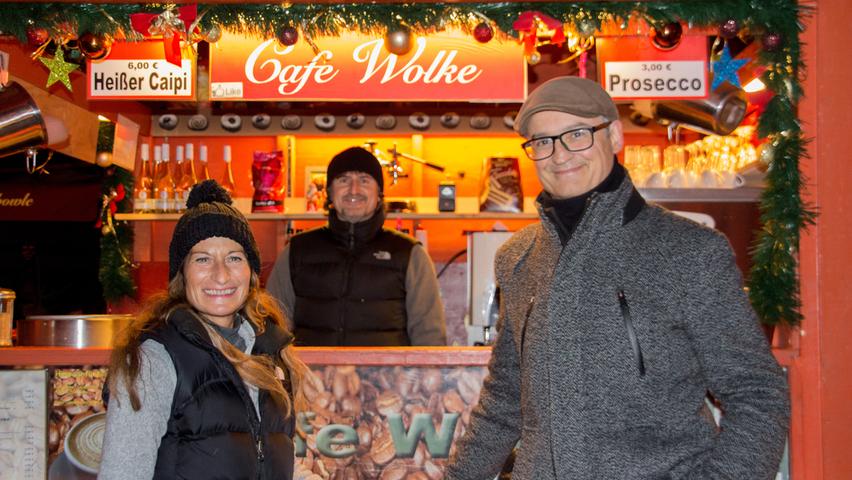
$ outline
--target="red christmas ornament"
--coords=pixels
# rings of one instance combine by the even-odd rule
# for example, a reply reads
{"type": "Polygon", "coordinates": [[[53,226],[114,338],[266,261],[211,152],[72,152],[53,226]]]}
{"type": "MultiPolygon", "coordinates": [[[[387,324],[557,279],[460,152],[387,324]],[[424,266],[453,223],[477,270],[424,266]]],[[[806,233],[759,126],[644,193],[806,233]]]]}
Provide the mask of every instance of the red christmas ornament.
{"type": "Polygon", "coordinates": [[[490,25],[485,22],[480,22],[475,28],[473,34],[475,40],[481,43],[486,43],[490,41],[494,36],[494,32],[490,25]]]}
{"type": "Polygon", "coordinates": [[[762,36],[761,41],[762,46],[765,51],[774,52],[780,49],[783,42],[783,38],[781,34],[773,32],[769,32],[762,36]]]}
{"type": "Polygon", "coordinates": [[[85,56],[93,60],[98,60],[107,56],[112,46],[112,42],[108,36],[100,34],[94,34],[89,32],[79,36],[78,43],[79,48],[85,56]]]}
{"type": "Polygon", "coordinates": [[[681,41],[683,32],[682,25],[678,22],[671,22],[658,27],[653,27],[651,31],[651,40],[653,45],[660,50],[666,51],[673,49],[678,46],[681,41]]]}
{"type": "Polygon", "coordinates": [[[734,19],[729,19],[719,25],[719,34],[722,38],[729,39],[736,37],[739,32],[740,28],[739,23],[734,19]]]}
{"type": "Polygon", "coordinates": [[[37,47],[43,44],[48,41],[50,37],[48,32],[45,28],[40,28],[28,27],[26,30],[26,35],[28,44],[32,47],[37,47]]]}
{"type": "Polygon", "coordinates": [[[299,37],[298,30],[293,27],[288,26],[283,28],[278,31],[277,35],[277,39],[281,44],[287,46],[291,46],[298,42],[299,37]]]}

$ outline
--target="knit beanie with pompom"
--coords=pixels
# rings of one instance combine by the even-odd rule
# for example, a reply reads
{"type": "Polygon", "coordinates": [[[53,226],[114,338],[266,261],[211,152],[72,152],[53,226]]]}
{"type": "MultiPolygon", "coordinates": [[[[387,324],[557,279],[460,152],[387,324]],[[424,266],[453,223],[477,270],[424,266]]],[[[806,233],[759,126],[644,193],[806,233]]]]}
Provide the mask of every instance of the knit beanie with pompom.
{"type": "Polygon", "coordinates": [[[206,180],[195,185],[190,192],[187,202],[187,209],[177,222],[169,247],[169,280],[173,279],[182,266],[185,258],[196,244],[211,237],[222,237],[231,239],[240,244],[244,250],[252,270],[259,275],[261,270],[261,265],[259,251],[248,222],[244,215],[232,206],[232,200],[226,191],[214,180],[206,180]]]}

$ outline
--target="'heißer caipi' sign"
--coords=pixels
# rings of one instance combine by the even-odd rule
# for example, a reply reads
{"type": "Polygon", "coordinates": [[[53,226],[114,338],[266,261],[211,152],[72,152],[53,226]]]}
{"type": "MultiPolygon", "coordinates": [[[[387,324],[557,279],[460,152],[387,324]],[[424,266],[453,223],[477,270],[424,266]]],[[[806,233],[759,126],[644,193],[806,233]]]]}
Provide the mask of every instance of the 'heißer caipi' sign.
{"type": "Polygon", "coordinates": [[[495,39],[486,44],[477,43],[470,35],[459,32],[441,32],[427,36],[413,36],[411,50],[403,56],[392,55],[385,47],[382,37],[346,32],[334,37],[314,37],[315,50],[303,39],[291,46],[284,46],[275,40],[242,36],[231,32],[224,32],[221,39],[210,47],[210,100],[347,100],[370,101],[523,101],[526,94],[526,66],[521,45],[511,40],[503,41],[495,39]]]}
{"type": "Polygon", "coordinates": [[[183,55],[180,68],[166,61],[161,40],[147,40],[138,42],[115,42],[108,56],[101,60],[96,61],[88,60],[87,91],[89,99],[131,99],[136,100],[155,99],[194,100],[196,95],[195,62],[195,55],[183,55]]]}

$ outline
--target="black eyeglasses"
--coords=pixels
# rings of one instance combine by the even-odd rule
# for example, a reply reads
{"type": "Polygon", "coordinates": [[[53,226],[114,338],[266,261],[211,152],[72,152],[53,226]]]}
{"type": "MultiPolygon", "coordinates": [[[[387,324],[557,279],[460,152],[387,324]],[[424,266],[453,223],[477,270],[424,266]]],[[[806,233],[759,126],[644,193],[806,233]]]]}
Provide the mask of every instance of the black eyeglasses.
{"type": "Polygon", "coordinates": [[[557,138],[567,151],[576,152],[586,150],[590,148],[594,145],[594,133],[609,126],[613,122],[609,121],[598,125],[590,127],[575,128],[554,136],[546,136],[535,138],[523,143],[522,147],[529,158],[534,161],[539,161],[547,159],[553,155],[555,151],[555,143],[557,138]]]}

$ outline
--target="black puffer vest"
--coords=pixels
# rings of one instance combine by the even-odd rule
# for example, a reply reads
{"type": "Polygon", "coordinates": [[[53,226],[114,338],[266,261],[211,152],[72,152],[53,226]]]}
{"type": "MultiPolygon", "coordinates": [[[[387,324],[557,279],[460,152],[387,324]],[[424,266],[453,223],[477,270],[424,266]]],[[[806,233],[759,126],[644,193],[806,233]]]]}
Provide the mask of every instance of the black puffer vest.
{"type": "MultiPolygon", "coordinates": [[[[144,336],[163,344],[174,363],[177,374],[177,383],[167,429],[158,451],[154,479],[291,479],[293,474],[294,445],[292,439],[295,429],[294,416],[284,417],[283,412],[264,389],[258,393],[262,422],[258,418],[247,388],[230,362],[211,344],[207,333],[196,318],[184,309],[172,314],[164,326],[144,336]]],[[[276,359],[276,363],[286,372],[278,353],[293,340],[289,334],[267,320],[264,334],[257,337],[252,353],[269,355],[276,359]]]]}
{"type": "Polygon", "coordinates": [[[380,209],[370,220],[354,224],[340,220],[332,209],[329,219],[329,225],[294,236],[291,241],[289,260],[295,298],[294,315],[296,344],[314,346],[393,346],[410,345],[407,330],[405,278],[411,250],[418,243],[411,237],[383,228],[384,214],[380,209]]]}

